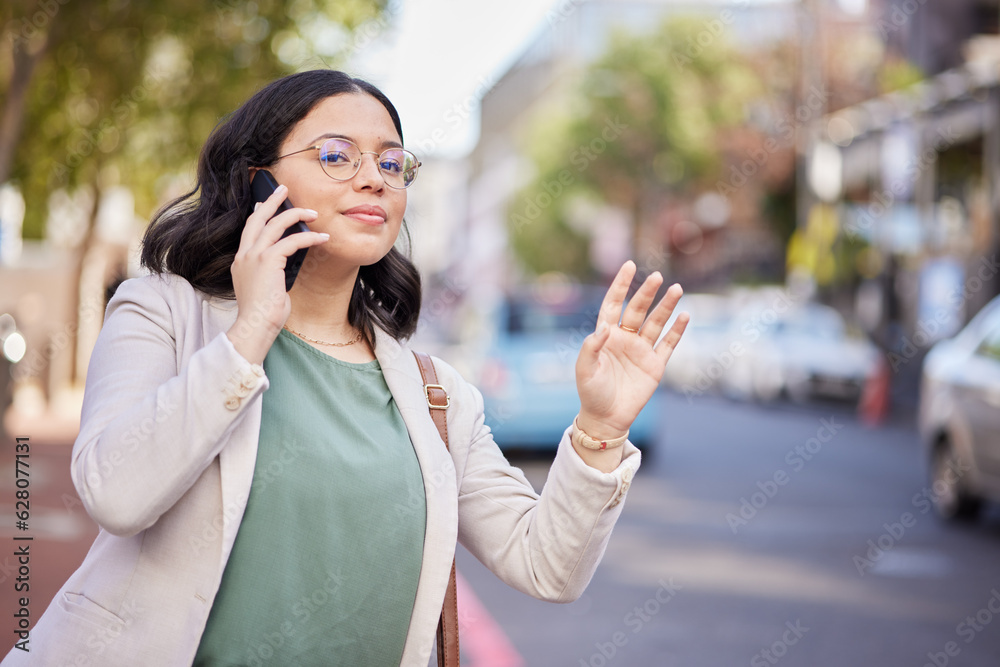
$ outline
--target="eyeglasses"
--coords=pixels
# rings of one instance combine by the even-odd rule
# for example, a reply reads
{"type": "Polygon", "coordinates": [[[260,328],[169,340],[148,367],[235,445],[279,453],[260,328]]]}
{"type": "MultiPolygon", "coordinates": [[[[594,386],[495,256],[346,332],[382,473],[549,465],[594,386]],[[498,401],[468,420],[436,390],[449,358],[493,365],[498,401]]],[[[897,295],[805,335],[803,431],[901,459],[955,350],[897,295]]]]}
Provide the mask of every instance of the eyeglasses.
{"type": "Polygon", "coordinates": [[[362,156],[368,154],[376,156],[376,164],[387,186],[396,189],[405,189],[413,183],[421,164],[413,153],[401,148],[391,148],[379,153],[371,151],[361,151],[359,147],[351,141],[343,138],[331,138],[320,144],[280,156],[276,160],[312,150],[318,150],[318,158],[324,172],[331,178],[338,181],[347,181],[354,177],[360,169],[362,156]]]}

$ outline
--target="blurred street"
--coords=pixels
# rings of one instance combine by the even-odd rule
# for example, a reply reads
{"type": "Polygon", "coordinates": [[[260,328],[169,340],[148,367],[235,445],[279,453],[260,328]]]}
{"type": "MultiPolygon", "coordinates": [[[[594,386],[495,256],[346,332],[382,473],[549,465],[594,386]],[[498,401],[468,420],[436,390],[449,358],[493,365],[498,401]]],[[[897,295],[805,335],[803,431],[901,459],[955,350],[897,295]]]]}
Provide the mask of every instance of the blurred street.
{"type": "MultiPolygon", "coordinates": [[[[990,626],[1000,601],[1000,516],[991,511],[980,523],[951,528],[935,518],[922,494],[928,487],[919,461],[917,436],[909,418],[900,417],[877,430],[861,426],[852,411],[839,404],[755,406],[710,396],[692,401],[671,393],[664,402],[665,428],[657,450],[643,463],[602,565],[583,599],[564,607],[544,604],[507,588],[466,553],[458,565],[528,664],[574,667],[612,665],[639,667],[761,665],[920,667],[924,665],[995,666],[1000,655],[1000,617],[990,626]],[[750,504],[740,514],[743,498],[750,504]]],[[[522,463],[536,487],[544,481],[545,464],[527,461],[522,463]]]]}
{"type": "MultiPolygon", "coordinates": [[[[292,72],[332,68],[369,81],[394,102],[386,105],[408,166],[403,184],[380,154],[331,116],[324,138],[353,136],[359,155],[373,154],[395,212],[381,217],[405,230],[384,244],[406,255],[420,275],[421,302],[378,296],[381,306],[420,315],[410,346],[443,358],[483,394],[486,420],[506,453],[542,489],[555,442],[581,408],[576,355],[598,320],[606,289],[627,260],[635,263],[629,300],[645,279],[682,284],[689,324],[653,399],[630,425],[631,438],[647,450],[602,564],[583,598],[569,605],[545,604],[509,588],[459,547],[463,667],[773,667],[1000,667],[1000,514],[1000,4],[995,0],[516,0],[498,4],[413,0],[287,3],[7,2],[0,11],[0,589],[0,657],[13,642],[23,595],[33,625],[98,535],[70,483],[70,460],[85,394],[119,361],[90,364],[109,301],[123,282],[151,270],[181,273],[196,289],[225,294],[252,200],[231,165],[272,166],[298,207],[315,207],[315,231],[329,230],[335,262],[349,259],[354,191],[329,171],[342,143],[290,146],[311,113],[340,93],[267,117],[231,151],[215,151],[208,136],[258,91],[292,72]],[[294,154],[304,167],[301,172],[276,168],[294,154]]],[[[343,266],[355,274],[352,326],[374,281],[360,267],[396,272],[403,265],[366,255],[343,266]]],[[[188,315],[172,309],[167,331],[181,360],[188,315]]],[[[167,385],[150,385],[117,398],[123,414],[167,385]]],[[[309,293],[341,294],[325,285],[291,292],[298,316],[309,293]]],[[[348,356],[362,349],[311,337],[302,338],[348,356]]],[[[240,315],[256,308],[241,289],[240,315]]],[[[301,282],[350,273],[322,270],[301,282]]]]}
{"type": "MultiPolygon", "coordinates": [[[[917,667],[924,665],[995,666],[1000,652],[1000,632],[991,624],[1000,600],[1000,514],[991,510],[979,523],[949,527],[932,515],[911,416],[898,416],[876,430],[859,425],[852,409],[836,403],[754,405],[712,396],[691,400],[669,392],[660,406],[664,425],[660,441],[646,458],[602,564],[583,599],[568,605],[543,604],[507,587],[462,549],[458,569],[526,665],[565,667],[620,665],[635,667],[766,665],[917,667]]],[[[82,559],[97,531],[76,500],[69,476],[69,445],[37,442],[31,448],[31,614],[35,621],[66,577],[82,559]]],[[[471,667],[507,667],[518,663],[476,643],[466,626],[465,663],[471,667]]],[[[0,606],[14,610],[15,558],[8,553],[0,561],[0,606]]],[[[516,460],[538,489],[543,485],[549,462],[543,457],[516,460]]],[[[13,492],[12,448],[5,447],[0,493],[9,498],[13,492]]],[[[0,524],[3,539],[13,545],[14,519],[8,512],[0,524]]],[[[463,613],[463,622],[481,620],[475,611],[463,613]]]]}
{"type": "Polygon", "coordinates": [[[15,485],[14,442],[2,442],[0,465],[0,496],[4,499],[0,519],[0,607],[7,612],[8,625],[1,627],[3,640],[0,644],[0,654],[5,655],[15,641],[12,614],[19,609],[18,600],[22,595],[29,599],[31,626],[35,624],[65,580],[82,561],[98,532],[96,525],[85,512],[73,487],[70,475],[70,457],[73,440],[65,433],[57,440],[43,439],[29,431],[13,434],[29,437],[28,467],[30,515],[27,531],[17,530],[15,520],[15,485]],[[20,564],[14,551],[26,544],[30,553],[28,582],[18,582],[20,564]],[[14,589],[21,583],[27,583],[29,589],[18,592],[14,589]],[[30,541],[14,541],[15,536],[34,538],[30,541]]]}

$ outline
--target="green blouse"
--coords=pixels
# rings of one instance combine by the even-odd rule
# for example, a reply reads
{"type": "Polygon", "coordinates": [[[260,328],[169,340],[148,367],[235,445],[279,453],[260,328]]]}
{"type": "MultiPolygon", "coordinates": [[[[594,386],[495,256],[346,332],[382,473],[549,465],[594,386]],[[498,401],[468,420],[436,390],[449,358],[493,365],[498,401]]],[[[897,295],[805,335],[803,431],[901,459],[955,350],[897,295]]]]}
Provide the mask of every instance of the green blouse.
{"type": "Polygon", "coordinates": [[[194,667],[266,666],[299,667],[342,665],[357,667],[399,665],[414,603],[422,558],[426,513],[423,479],[408,433],[377,361],[352,365],[329,356],[282,330],[263,363],[271,385],[263,396],[261,429],[255,471],[246,510],[194,661],[194,667]]]}

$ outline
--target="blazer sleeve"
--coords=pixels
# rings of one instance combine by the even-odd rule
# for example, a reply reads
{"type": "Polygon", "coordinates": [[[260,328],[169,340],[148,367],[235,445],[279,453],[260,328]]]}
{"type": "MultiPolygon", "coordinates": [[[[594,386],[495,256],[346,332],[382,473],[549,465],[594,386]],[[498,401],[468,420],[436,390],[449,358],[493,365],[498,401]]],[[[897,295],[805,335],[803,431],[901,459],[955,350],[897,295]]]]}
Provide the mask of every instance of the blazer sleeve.
{"type": "MultiPolygon", "coordinates": [[[[571,427],[564,432],[542,493],[537,494],[520,469],[510,465],[497,446],[485,421],[482,396],[474,386],[459,380],[460,394],[452,399],[474,406],[475,416],[468,431],[456,433],[458,443],[468,443],[468,450],[459,481],[459,541],[506,584],[534,597],[554,602],[572,602],[584,592],[604,553],[613,528],[622,510],[622,504],[642,455],[631,443],[626,442],[622,464],[610,474],[589,467],[576,452],[570,441],[571,427]]],[[[456,420],[455,429],[463,428],[456,420]]]]}
{"type": "Polygon", "coordinates": [[[158,277],[133,279],[123,283],[108,305],[105,321],[92,354],[87,376],[80,431],[72,452],[71,471],[73,482],[87,511],[102,528],[115,535],[131,536],[151,526],[186,492],[225,445],[229,433],[268,384],[261,368],[251,364],[235,350],[225,333],[218,334],[183,361],[178,342],[188,336],[177,318],[200,316],[202,303],[190,287],[191,305],[176,297],[177,288],[158,277]]]}

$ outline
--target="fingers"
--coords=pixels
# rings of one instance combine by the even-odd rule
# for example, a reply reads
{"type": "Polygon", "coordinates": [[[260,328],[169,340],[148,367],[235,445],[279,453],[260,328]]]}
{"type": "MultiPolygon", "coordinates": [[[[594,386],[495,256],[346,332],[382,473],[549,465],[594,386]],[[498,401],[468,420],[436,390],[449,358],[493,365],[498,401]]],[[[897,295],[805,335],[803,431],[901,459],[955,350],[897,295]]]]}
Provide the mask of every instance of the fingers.
{"type": "Polygon", "coordinates": [[[595,331],[584,339],[579,358],[588,368],[598,363],[600,352],[610,335],[611,328],[604,322],[600,322],[595,331]]]}
{"type": "Polygon", "coordinates": [[[241,245],[245,242],[252,244],[256,241],[265,225],[275,214],[278,208],[286,198],[289,189],[284,184],[278,186],[268,199],[255,205],[253,213],[247,219],[241,238],[241,245]]]}
{"type": "Polygon", "coordinates": [[[294,233],[278,241],[271,246],[276,252],[286,257],[290,257],[293,253],[302,248],[306,248],[322,244],[330,239],[329,233],[311,232],[294,233]]]}
{"type": "Polygon", "coordinates": [[[664,327],[670,318],[679,301],[683,294],[683,290],[680,285],[676,283],[669,288],[664,296],[648,316],[643,326],[641,335],[653,346],[661,335],[664,327]]]}
{"type": "Polygon", "coordinates": [[[252,255],[260,255],[271,249],[287,257],[300,248],[317,245],[329,239],[329,235],[312,232],[288,235],[287,239],[295,239],[291,242],[283,242],[282,237],[287,229],[298,222],[312,222],[318,217],[318,213],[312,209],[298,208],[287,209],[275,215],[287,196],[287,186],[279,185],[268,199],[255,205],[255,210],[248,218],[241,237],[240,247],[237,254],[241,256],[252,255]]]}
{"type": "Polygon", "coordinates": [[[672,354],[683,334],[690,319],[688,312],[681,312],[670,329],[654,350],[664,365],[666,364],[672,354]]]}
{"type": "Polygon", "coordinates": [[[295,223],[315,221],[319,214],[309,209],[291,208],[274,215],[287,197],[287,187],[280,185],[269,198],[256,206],[254,211],[248,218],[241,235],[240,244],[231,267],[234,289],[240,309],[252,308],[265,302],[270,320],[279,324],[287,314],[283,309],[287,307],[284,271],[289,257],[299,249],[319,245],[329,240],[328,234],[311,231],[290,234],[283,239],[281,235],[295,223]]]}
{"type": "Polygon", "coordinates": [[[281,212],[266,222],[254,244],[264,247],[272,246],[283,236],[288,228],[299,222],[310,223],[317,219],[318,213],[311,209],[293,208],[281,212]]]}
{"type": "Polygon", "coordinates": [[[636,270],[635,264],[630,260],[625,262],[614,279],[603,300],[597,324],[603,322],[609,326],[617,326],[621,317],[623,305],[636,270]]]}
{"type": "MultiPolygon", "coordinates": [[[[658,270],[647,276],[623,310],[623,306],[636,271],[636,265],[630,260],[625,263],[619,271],[608,291],[603,302],[599,319],[611,326],[620,324],[626,328],[639,331],[651,344],[655,343],[669,314],[647,330],[647,314],[664,279],[658,270]]],[[[676,298],[672,299],[673,306],[681,296],[677,294],[676,298]]]]}
{"type": "Polygon", "coordinates": [[[638,331],[638,335],[664,355],[665,360],[679,340],[690,319],[688,313],[682,313],[658,346],[663,329],[670,318],[683,294],[683,290],[679,284],[672,285],[660,301],[650,310],[657,293],[663,283],[663,277],[657,270],[647,277],[623,310],[623,305],[636,271],[636,265],[630,259],[620,269],[604,298],[598,320],[598,332],[602,324],[609,327],[618,325],[620,320],[622,327],[638,331]]]}
{"type": "MultiPolygon", "coordinates": [[[[663,281],[662,275],[657,271],[648,276],[629,302],[621,319],[622,325],[635,330],[640,330],[640,335],[646,335],[646,328],[644,324],[647,312],[652,304],[657,292],[663,281]]],[[[654,337],[650,342],[656,341],[654,337]]]]}
{"type": "MultiPolygon", "coordinates": [[[[268,220],[253,246],[261,251],[276,246],[283,237],[288,229],[300,222],[307,223],[306,227],[317,219],[318,213],[310,209],[293,208],[280,213],[268,220]]],[[[309,236],[316,233],[311,231],[307,233],[301,233],[288,234],[287,238],[309,236]]]]}

